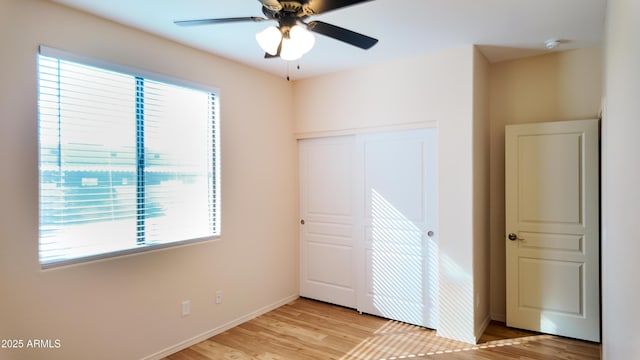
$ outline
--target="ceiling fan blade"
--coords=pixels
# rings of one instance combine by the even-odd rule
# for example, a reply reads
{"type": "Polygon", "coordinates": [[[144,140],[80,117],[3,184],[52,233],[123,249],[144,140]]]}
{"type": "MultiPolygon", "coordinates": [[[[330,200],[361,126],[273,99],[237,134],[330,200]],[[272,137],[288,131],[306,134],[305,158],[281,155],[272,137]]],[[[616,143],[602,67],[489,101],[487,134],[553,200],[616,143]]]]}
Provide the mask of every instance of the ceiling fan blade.
{"type": "Polygon", "coordinates": [[[327,23],[319,21],[312,21],[307,24],[307,30],[327,36],[366,50],[374,46],[379,41],[376,39],[365,35],[327,23]]]}
{"type": "Polygon", "coordinates": [[[307,5],[315,14],[319,14],[333,10],[361,3],[367,2],[372,0],[319,0],[308,0],[307,5]]]}
{"type": "Polygon", "coordinates": [[[266,21],[270,19],[259,17],[236,17],[232,18],[226,18],[210,19],[192,20],[174,21],[174,24],[181,26],[197,26],[201,25],[222,24],[226,23],[247,22],[257,22],[266,21]]]}

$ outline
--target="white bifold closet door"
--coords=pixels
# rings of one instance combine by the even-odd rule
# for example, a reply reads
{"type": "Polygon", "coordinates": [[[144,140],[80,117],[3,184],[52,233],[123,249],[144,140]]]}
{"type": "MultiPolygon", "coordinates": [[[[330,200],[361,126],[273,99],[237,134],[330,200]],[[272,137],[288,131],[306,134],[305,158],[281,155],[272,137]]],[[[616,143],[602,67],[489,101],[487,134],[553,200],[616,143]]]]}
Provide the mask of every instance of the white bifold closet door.
{"type": "Polygon", "coordinates": [[[301,295],[312,298],[354,308],[360,311],[431,328],[437,328],[437,264],[436,129],[413,130],[305,140],[300,141],[301,227],[301,295]]]}

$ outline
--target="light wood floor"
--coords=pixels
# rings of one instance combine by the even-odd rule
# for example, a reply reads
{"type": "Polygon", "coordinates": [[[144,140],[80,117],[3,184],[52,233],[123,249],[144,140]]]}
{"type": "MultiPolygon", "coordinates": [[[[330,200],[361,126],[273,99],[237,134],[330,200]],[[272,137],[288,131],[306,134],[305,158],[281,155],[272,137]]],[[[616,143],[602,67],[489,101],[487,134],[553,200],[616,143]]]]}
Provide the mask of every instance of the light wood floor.
{"type": "Polygon", "coordinates": [[[245,360],[279,360],[326,359],[347,360],[365,359],[384,360],[415,359],[464,359],[503,360],[509,359],[532,360],[536,359],[555,360],[577,360],[600,359],[600,345],[571,339],[508,328],[497,322],[491,323],[476,346],[435,336],[435,331],[386,319],[360,314],[354,310],[302,298],[288,304],[166,358],[166,360],[202,360],[206,359],[245,360]]]}

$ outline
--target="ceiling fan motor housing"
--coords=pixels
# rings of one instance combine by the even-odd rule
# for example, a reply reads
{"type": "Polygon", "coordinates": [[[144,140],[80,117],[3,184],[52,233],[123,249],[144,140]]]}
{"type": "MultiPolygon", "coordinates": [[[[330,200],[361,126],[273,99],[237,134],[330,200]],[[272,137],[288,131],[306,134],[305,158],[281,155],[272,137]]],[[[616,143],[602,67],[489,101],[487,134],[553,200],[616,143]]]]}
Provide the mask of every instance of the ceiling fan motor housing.
{"type": "Polygon", "coordinates": [[[281,9],[277,11],[265,6],[262,7],[262,12],[267,18],[277,20],[281,26],[286,26],[290,27],[312,15],[314,15],[314,11],[306,3],[304,4],[298,1],[280,1],[281,9]]]}

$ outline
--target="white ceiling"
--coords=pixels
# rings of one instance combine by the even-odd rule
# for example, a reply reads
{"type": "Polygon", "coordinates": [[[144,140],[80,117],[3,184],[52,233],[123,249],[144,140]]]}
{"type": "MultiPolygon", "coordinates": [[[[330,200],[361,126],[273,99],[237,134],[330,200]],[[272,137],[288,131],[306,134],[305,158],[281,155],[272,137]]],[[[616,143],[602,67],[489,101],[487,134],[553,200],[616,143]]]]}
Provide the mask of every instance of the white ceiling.
{"type": "Polygon", "coordinates": [[[155,34],[282,76],[289,72],[293,79],[304,78],[371,64],[473,44],[478,45],[489,61],[494,62],[540,54],[548,51],[543,42],[552,38],[563,40],[561,46],[553,51],[558,51],[600,45],[603,35],[606,0],[374,0],[325,13],[308,19],[323,21],[377,38],[380,42],[369,50],[363,50],[317,34],[315,47],[300,60],[290,63],[280,59],[263,59],[264,53],[255,41],[255,34],[275,22],[219,24],[194,27],[180,27],[173,24],[173,20],[257,16],[263,17],[260,1],[254,0],[74,0],[52,0],[90,13],[155,34]]]}

